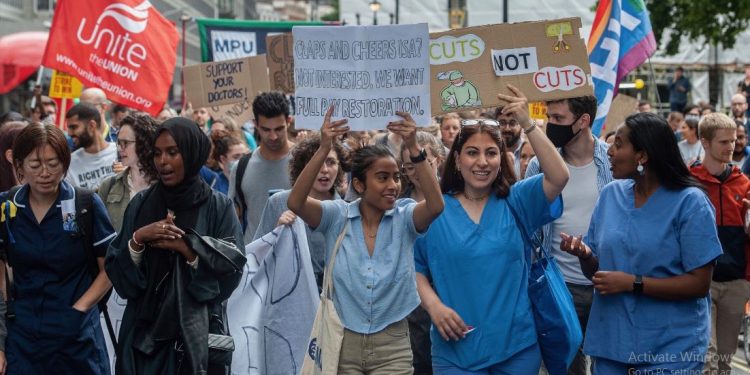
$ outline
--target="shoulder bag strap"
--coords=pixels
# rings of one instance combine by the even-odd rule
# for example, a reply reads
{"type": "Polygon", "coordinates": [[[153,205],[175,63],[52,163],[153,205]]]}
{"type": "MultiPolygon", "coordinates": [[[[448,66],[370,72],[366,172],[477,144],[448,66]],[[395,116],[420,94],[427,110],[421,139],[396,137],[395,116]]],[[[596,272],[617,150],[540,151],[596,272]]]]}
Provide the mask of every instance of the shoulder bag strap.
{"type": "Polygon", "coordinates": [[[330,298],[333,294],[333,284],[332,279],[335,262],[336,257],[342,241],[345,235],[349,225],[348,208],[345,215],[345,223],[342,230],[338,236],[330,258],[324,272],[325,272],[322,288],[323,294],[323,298],[330,298]]]}

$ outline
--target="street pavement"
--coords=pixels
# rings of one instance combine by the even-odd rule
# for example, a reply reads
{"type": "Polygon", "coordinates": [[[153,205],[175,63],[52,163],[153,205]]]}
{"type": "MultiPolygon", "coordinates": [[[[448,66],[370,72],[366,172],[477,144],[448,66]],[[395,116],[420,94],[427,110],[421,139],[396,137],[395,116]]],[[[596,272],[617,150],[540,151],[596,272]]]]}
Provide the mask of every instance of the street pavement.
{"type": "Polygon", "coordinates": [[[746,360],[744,356],[743,350],[740,341],[740,346],[735,354],[733,358],[732,365],[733,370],[731,374],[744,375],[750,375],[750,366],[746,360]]]}

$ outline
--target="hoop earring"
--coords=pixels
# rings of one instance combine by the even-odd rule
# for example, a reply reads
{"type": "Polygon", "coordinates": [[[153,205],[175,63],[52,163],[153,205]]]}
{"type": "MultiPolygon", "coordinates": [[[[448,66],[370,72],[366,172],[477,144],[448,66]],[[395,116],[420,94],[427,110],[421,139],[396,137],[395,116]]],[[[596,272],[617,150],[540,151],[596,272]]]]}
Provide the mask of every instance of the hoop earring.
{"type": "Polygon", "coordinates": [[[638,165],[636,169],[637,173],[641,176],[645,175],[645,169],[641,162],[638,162],[638,165]]]}

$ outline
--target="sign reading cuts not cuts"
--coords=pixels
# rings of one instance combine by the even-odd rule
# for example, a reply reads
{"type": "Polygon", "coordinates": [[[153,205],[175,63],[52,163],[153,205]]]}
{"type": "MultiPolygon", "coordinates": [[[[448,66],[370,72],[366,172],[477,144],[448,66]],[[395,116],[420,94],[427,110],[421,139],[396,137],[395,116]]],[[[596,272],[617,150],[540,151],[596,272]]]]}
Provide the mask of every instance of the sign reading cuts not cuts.
{"type": "Polygon", "coordinates": [[[481,26],[430,34],[429,52],[431,67],[431,106],[433,114],[461,111],[473,108],[492,107],[505,104],[497,99],[497,93],[511,94],[505,85],[511,84],[521,89],[531,101],[545,101],[593,94],[586,46],[578,33],[582,23],[578,17],[555,20],[481,26]]]}
{"type": "Polygon", "coordinates": [[[430,72],[428,52],[428,24],[413,25],[310,27],[293,27],[294,73],[296,105],[295,128],[300,129],[319,129],[329,106],[334,105],[333,119],[348,118],[351,130],[369,130],[384,129],[389,121],[399,120],[396,111],[410,112],[417,125],[429,125],[431,116],[430,105],[430,72]]]}

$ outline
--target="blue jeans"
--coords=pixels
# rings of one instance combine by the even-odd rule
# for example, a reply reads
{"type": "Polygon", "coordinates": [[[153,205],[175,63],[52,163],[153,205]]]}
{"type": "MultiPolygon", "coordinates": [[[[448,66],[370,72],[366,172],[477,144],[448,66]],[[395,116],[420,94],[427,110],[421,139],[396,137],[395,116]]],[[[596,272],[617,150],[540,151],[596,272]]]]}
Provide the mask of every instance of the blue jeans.
{"type": "Polygon", "coordinates": [[[537,343],[517,353],[504,361],[483,369],[475,371],[464,370],[452,365],[441,365],[433,362],[433,374],[436,375],[537,375],[541,365],[541,353],[537,343]]]}

